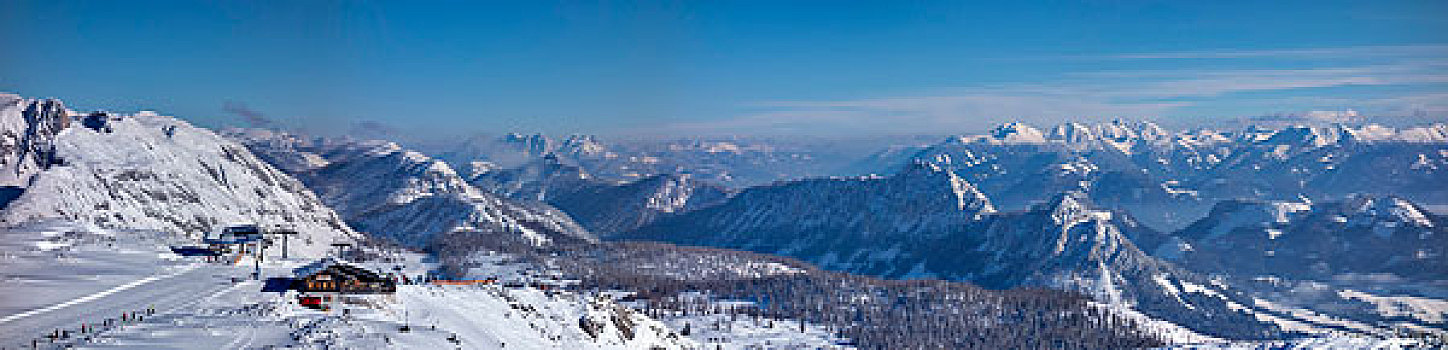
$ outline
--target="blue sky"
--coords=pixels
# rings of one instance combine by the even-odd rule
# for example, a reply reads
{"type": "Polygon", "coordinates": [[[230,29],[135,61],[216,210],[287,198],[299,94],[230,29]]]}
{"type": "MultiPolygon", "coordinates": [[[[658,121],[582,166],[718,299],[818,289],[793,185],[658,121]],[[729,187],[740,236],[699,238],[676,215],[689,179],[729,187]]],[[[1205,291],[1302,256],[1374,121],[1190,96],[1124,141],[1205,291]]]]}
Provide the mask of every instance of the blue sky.
{"type": "Polygon", "coordinates": [[[321,1],[191,2],[175,1],[50,1],[6,1],[0,20],[0,90],[32,97],[58,97],[79,109],[155,110],[210,126],[266,122],[318,132],[337,131],[364,121],[435,134],[523,132],[621,134],[767,134],[854,135],[969,132],[1014,119],[1041,124],[1120,117],[1178,122],[1316,110],[1354,109],[1373,115],[1448,116],[1448,1],[1203,1],[1123,1],[966,3],[942,2],[725,1],[721,2],[377,2],[321,1]]]}

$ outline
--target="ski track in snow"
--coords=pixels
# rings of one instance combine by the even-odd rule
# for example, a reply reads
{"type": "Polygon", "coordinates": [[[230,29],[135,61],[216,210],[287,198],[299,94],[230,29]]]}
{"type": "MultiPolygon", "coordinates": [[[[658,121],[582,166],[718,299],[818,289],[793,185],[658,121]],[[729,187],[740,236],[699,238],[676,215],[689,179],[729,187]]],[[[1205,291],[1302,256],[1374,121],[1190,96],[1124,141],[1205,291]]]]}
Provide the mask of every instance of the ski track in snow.
{"type": "Polygon", "coordinates": [[[144,284],[160,280],[173,278],[190,272],[196,269],[198,265],[192,265],[186,267],[179,271],[164,275],[152,276],[133,281],[107,290],[53,305],[50,306],[0,318],[0,325],[13,321],[29,317],[104,298],[113,294],[128,290],[144,284]]]}

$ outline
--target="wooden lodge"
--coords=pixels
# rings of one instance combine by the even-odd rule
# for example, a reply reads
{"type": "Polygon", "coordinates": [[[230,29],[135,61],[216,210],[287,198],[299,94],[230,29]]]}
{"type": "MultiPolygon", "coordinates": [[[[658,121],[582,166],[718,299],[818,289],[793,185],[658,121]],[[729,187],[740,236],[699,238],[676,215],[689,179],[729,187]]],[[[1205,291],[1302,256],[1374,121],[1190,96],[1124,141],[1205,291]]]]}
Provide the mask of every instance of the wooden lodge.
{"type": "Polygon", "coordinates": [[[297,269],[295,278],[293,282],[293,288],[304,293],[370,294],[389,294],[397,292],[396,282],[390,278],[365,268],[343,263],[330,259],[324,259],[310,265],[297,269]]]}

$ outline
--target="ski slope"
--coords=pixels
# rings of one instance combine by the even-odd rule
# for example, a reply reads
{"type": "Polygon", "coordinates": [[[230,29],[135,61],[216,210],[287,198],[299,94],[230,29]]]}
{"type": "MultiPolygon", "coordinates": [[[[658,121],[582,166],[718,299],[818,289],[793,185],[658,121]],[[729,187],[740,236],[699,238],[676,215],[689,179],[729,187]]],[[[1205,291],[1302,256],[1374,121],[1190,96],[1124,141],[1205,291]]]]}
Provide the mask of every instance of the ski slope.
{"type": "MultiPolygon", "coordinates": [[[[294,268],[307,262],[272,259],[261,265],[260,279],[251,279],[254,261],[243,259],[241,264],[207,262],[176,257],[167,251],[169,233],[114,231],[72,224],[51,222],[0,231],[0,257],[4,262],[0,309],[0,348],[29,348],[34,341],[45,348],[230,349],[270,348],[549,349],[696,349],[699,344],[659,322],[619,304],[601,294],[546,291],[529,287],[402,285],[395,295],[351,296],[328,311],[303,308],[295,303],[295,292],[262,292],[263,281],[272,277],[290,277],[294,268]],[[102,322],[132,311],[144,318],[109,324],[102,322]],[[59,329],[70,334],[59,339],[47,338],[59,329]],[[81,333],[82,323],[91,331],[81,333]]],[[[429,269],[420,255],[411,254],[395,263],[366,264],[371,268],[398,266],[408,275],[429,269]]]]}
{"type": "Polygon", "coordinates": [[[0,274],[0,294],[8,296],[0,300],[0,334],[6,335],[0,342],[2,347],[29,346],[30,340],[60,329],[78,328],[82,323],[96,324],[107,318],[119,318],[122,313],[142,311],[148,308],[166,309],[194,303],[198,295],[209,295],[230,287],[230,277],[246,273],[234,268],[163,259],[165,245],[159,242],[165,234],[148,235],[144,232],[115,232],[54,223],[45,223],[24,228],[0,231],[0,254],[6,267],[0,274]]]}

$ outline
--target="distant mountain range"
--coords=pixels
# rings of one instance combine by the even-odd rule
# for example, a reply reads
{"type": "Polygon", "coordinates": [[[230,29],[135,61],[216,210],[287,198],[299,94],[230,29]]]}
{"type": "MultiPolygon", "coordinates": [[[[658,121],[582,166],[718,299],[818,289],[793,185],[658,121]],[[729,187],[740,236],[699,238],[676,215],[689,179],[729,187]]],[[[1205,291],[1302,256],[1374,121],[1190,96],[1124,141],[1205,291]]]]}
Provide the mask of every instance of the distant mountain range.
{"type": "Polygon", "coordinates": [[[1336,200],[1359,194],[1394,195],[1427,203],[1448,203],[1448,187],[1438,185],[1448,181],[1448,123],[1397,129],[1373,125],[1318,127],[1301,126],[1272,129],[1251,126],[1234,132],[1205,129],[1171,132],[1149,122],[1116,122],[1091,125],[1068,123],[1044,130],[1021,124],[1005,124],[985,134],[952,137],[913,156],[913,160],[930,162],[948,168],[975,184],[1004,208],[1019,209],[1064,191],[1083,191],[1104,207],[1130,210],[1150,226],[1175,231],[1201,216],[1216,200],[1235,199],[1283,200],[1303,197],[1319,200],[1336,200]]]}
{"type": "MultiPolygon", "coordinates": [[[[1439,242],[1431,229],[1407,224],[1393,238],[1396,246],[1352,237],[1349,245],[1329,236],[1357,236],[1338,227],[1304,225],[1294,238],[1315,243],[1281,251],[1246,250],[1259,234],[1242,233],[1240,240],[1203,239],[1198,231],[1216,221],[1223,207],[1244,201],[1281,202],[1285,199],[1397,204],[1367,211],[1416,213],[1408,216],[1438,220],[1406,198],[1441,199],[1442,166],[1448,163],[1443,124],[1397,129],[1376,126],[1294,127],[1221,132],[1206,130],[1170,132],[1149,123],[1114,122],[1092,126],[1069,123],[1044,132],[1023,124],[1007,124],[987,134],[955,137],[890,162],[904,162],[893,175],[806,179],[745,188],[721,202],[663,215],[615,237],[738,249],[796,257],[830,269],[897,278],[946,278],[997,288],[1040,286],[1080,290],[1207,333],[1230,337],[1254,337],[1281,332],[1324,332],[1343,328],[1333,317],[1372,321],[1347,328],[1359,332],[1383,332],[1396,326],[1378,319],[1382,313],[1332,312],[1345,297],[1305,304],[1273,302],[1274,287],[1262,288],[1254,279],[1275,268],[1256,268],[1268,254],[1287,254],[1271,261],[1303,268],[1324,262],[1333,267],[1317,275],[1282,271],[1281,278],[1307,280],[1330,278],[1338,274],[1401,273],[1417,281],[1442,279],[1431,272],[1409,272],[1389,266],[1440,266],[1439,242]],[[1360,244],[1384,248],[1369,256],[1351,248],[1360,244]],[[1385,264],[1355,263],[1386,256],[1385,264]],[[1352,178],[1353,186],[1324,185],[1352,178]]],[[[493,173],[510,185],[495,187],[512,194],[566,193],[587,176],[581,165],[562,171],[543,171],[537,164],[493,173]]],[[[618,213],[607,208],[568,207],[550,200],[575,217],[604,217],[618,213]]],[[[1237,222],[1252,228],[1270,222],[1265,215],[1237,222]]],[[[1355,227],[1386,235],[1388,223],[1355,227]]],[[[1419,326],[1444,327],[1430,317],[1409,321],[1419,326]]],[[[1324,204],[1313,208],[1334,213],[1340,206],[1324,204]]],[[[891,157],[867,157],[882,164],[891,157]]],[[[545,163],[562,163],[556,155],[545,163]]]]}

